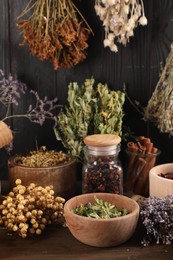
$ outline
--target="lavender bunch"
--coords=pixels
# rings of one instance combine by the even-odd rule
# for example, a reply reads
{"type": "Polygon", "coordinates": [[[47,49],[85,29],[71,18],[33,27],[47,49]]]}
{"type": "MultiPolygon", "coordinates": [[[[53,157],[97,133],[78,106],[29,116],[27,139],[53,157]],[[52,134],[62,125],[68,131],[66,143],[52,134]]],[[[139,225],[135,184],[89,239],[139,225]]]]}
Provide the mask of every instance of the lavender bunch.
{"type": "Polygon", "coordinates": [[[6,112],[5,116],[0,120],[5,121],[8,119],[15,118],[21,118],[21,117],[29,119],[32,122],[36,123],[42,126],[46,119],[50,119],[55,121],[55,124],[57,119],[56,118],[53,114],[53,111],[58,107],[57,103],[58,99],[56,97],[52,100],[48,100],[47,96],[45,96],[43,100],[39,97],[38,93],[32,90],[29,93],[34,95],[36,101],[34,107],[31,103],[28,108],[24,114],[10,114],[12,104],[13,105],[17,106],[19,105],[19,101],[22,96],[22,95],[26,94],[27,88],[26,84],[14,78],[11,74],[6,78],[4,73],[3,70],[0,70],[0,105],[5,106],[6,110],[6,112]]]}
{"type": "Polygon", "coordinates": [[[140,208],[141,206],[140,215],[141,219],[147,233],[142,242],[143,245],[146,246],[153,242],[157,243],[155,244],[160,244],[160,243],[168,245],[172,243],[173,239],[173,195],[168,195],[170,196],[162,197],[158,197],[160,198],[155,197],[143,198],[140,202],[140,208]]]}

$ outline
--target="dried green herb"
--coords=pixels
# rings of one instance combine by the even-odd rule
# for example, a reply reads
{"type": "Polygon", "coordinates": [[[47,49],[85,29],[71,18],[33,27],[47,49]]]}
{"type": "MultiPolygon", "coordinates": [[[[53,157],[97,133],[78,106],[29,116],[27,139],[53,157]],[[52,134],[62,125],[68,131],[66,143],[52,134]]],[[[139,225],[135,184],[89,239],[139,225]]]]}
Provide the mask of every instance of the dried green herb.
{"type": "Polygon", "coordinates": [[[119,91],[110,91],[107,84],[104,85],[100,83],[97,86],[97,94],[98,96],[96,104],[96,112],[94,116],[94,131],[95,133],[106,134],[116,134],[120,136],[122,136],[122,119],[124,115],[123,109],[122,108],[125,100],[125,96],[123,92],[119,91]]]}
{"type": "Polygon", "coordinates": [[[145,121],[149,121],[154,123],[161,133],[167,133],[170,135],[168,136],[173,136],[173,112],[172,114],[173,108],[173,44],[172,42],[171,49],[171,50],[166,60],[166,64],[165,65],[162,69],[160,77],[158,82],[146,107],[142,107],[138,101],[133,102],[127,94],[125,90],[124,88],[124,90],[127,98],[134,107],[142,116],[145,121]]]}
{"type": "Polygon", "coordinates": [[[76,208],[71,210],[74,213],[78,215],[92,218],[96,218],[99,219],[99,218],[103,219],[110,218],[114,218],[126,215],[128,214],[127,210],[125,208],[119,209],[114,205],[101,199],[98,199],[96,196],[94,197],[95,203],[91,204],[89,201],[86,205],[80,204],[80,206],[76,208]]]}
{"type": "Polygon", "coordinates": [[[144,110],[144,118],[145,120],[149,120],[155,123],[158,129],[163,133],[168,133],[171,137],[173,134],[173,112],[172,114],[173,108],[173,44],[172,44],[170,53],[169,54],[159,80],[153,93],[148,103],[146,108],[144,110]]]}
{"type": "Polygon", "coordinates": [[[55,131],[56,136],[57,140],[61,140],[62,144],[67,148],[71,155],[77,157],[78,159],[83,158],[83,138],[88,134],[91,121],[93,117],[94,109],[94,104],[96,101],[94,88],[93,87],[94,83],[94,79],[86,79],[83,85],[80,86],[75,82],[69,84],[68,93],[68,106],[65,107],[65,111],[62,111],[58,116],[58,125],[55,131]]]}
{"type": "Polygon", "coordinates": [[[109,89],[107,84],[103,85],[104,84],[98,83],[95,87],[93,78],[89,79],[86,79],[84,83],[80,86],[75,82],[69,84],[68,95],[68,104],[63,111],[59,113],[57,126],[55,130],[56,138],[61,141],[70,154],[76,157],[78,160],[83,161],[84,155],[84,145],[83,140],[87,135],[92,134],[97,134],[101,133],[108,134],[116,134],[122,137],[122,119],[124,115],[123,110],[123,106],[125,99],[125,94],[120,91],[112,91],[109,89]]]}

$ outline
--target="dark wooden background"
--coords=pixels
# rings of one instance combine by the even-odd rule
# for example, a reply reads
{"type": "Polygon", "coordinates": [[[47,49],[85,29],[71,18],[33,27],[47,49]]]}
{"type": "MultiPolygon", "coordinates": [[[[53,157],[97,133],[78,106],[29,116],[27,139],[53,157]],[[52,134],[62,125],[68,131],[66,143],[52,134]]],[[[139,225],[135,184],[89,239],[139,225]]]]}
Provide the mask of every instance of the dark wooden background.
{"type": "MultiPolygon", "coordinates": [[[[123,89],[123,83],[126,83],[128,94],[132,100],[138,100],[142,106],[146,106],[149,99],[159,79],[160,63],[164,64],[170,50],[170,45],[173,40],[173,0],[144,0],[145,11],[148,21],[148,25],[144,27],[140,26],[135,30],[135,34],[126,47],[119,46],[119,50],[117,54],[113,53],[108,49],[103,47],[104,30],[98,16],[95,13],[93,0],[88,0],[76,1],[78,6],[90,25],[94,32],[94,36],[90,37],[89,42],[88,55],[86,60],[73,68],[69,69],[59,69],[55,71],[49,62],[43,62],[32,56],[28,51],[28,47],[18,47],[22,39],[16,27],[17,20],[16,19],[26,5],[29,0],[0,0],[0,68],[7,73],[17,74],[18,78],[27,84],[28,89],[36,90],[42,98],[46,95],[50,100],[56,96],[59,98],[59,104],[65,104],[67,96],[68,84],[73,81],[77,81],[80,85],[87,78],[94,77],[97,82],[107,83],[112,90],[123,89]]],[[[31,124],[28,120],[22,119],[13,119],[10,123],[15,133],[13,153],[23,153],[35,148],[37,140],[39,146],[45,145],[49,148],[62,148],[62,145],[56,139],[54,135],[52,123],[48,122],[41,127],[37,125],[31,124]]],[[[126,100],[124,108],[125,111],[124,124],[128,125],[136,135],[144,135],[150,137],[156,146],[160,148],[162,152],[160,158],[160,162],[173,162],[173,139],[166,134],[159,133],[158,129],[151,123],[147,123],[143,121],[141,115],[132,107],[130,103],[126,100]]],[[[34,101],[29,97],[25,97],[17,108],[14,106],[14,113],[24,111],[25,106],[34,101]]],[[[1,157],[0,162],[4,161],[4,152],[1,148],[1,157]]],[[[0,117],[2,112],[0,110],[0,117]]]]}

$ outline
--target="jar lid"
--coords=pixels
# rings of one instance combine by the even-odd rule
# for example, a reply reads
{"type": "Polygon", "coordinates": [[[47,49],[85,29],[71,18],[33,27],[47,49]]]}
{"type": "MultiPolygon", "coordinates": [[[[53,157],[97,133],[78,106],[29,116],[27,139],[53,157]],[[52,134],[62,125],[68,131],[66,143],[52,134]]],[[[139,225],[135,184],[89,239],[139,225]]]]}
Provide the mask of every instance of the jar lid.
{"type": "Polygon", "coordinates": [[[108,146],[116,145],[120,143],[121,142],[121,138],[117,135],[111,134],[93,134],[95,135],[90,135],[84,138],[84,143],[89,146],[101,147],[108,146]]]}

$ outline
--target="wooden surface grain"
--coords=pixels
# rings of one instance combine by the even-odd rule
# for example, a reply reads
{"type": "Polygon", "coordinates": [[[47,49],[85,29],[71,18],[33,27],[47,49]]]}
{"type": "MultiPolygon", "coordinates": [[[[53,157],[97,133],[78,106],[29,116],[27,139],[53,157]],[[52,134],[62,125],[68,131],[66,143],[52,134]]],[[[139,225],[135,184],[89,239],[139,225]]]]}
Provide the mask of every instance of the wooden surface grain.
{"type": "Polygon", "coordinates": [[[24,239],[20,238],[17,234],[12,234],[8,233],[6,229],[0,227],[0,259],[9,260],[30,260],[28,259],[37,260],[46,260],[50,259],[67,260],[79,259],[83,260],[87,259],[96,260],[135,260],[161,260],[165,259],[170,260],[172,259],[173,251],[173,245],[151,245],[147,247],[143,247],[141,244],[141,235],[137,229],[134,235],[130,240],[123,244],[119,246],[107,248],[99,248],[85,245],[75,239],[71,234],[67,228],[61,226],[48,227],[41,236],[35,236],[28,238],[24,239]]]}

